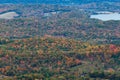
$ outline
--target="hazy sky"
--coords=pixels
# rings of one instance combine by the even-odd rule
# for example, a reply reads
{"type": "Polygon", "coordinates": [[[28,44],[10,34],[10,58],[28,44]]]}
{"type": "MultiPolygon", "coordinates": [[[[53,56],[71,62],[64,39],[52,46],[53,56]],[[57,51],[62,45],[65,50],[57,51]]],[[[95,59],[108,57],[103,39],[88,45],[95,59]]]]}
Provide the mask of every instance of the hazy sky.
{"type": "Polygon", "coordinates": [[[0,0],[0,3],[37,3],[35,2],[44,3],[73,3],[71,2],[76,3],[83,3],[86,2],[84,3],[88,2],[86,3],[91,2],[95,2],[108,1],[117,2],[115,1],[120,2],[120,0],[0,0]]]}

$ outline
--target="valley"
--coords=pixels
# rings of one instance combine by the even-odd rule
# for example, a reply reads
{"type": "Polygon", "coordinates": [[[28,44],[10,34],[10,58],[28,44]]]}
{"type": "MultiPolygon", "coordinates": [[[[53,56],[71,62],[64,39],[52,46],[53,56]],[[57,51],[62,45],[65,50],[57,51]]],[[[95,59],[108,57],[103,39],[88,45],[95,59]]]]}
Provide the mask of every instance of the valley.
{"type": "MultiPolygon", "coordinates": [[[[120,78],[120,67],[119,69],[120,63],[120,16],[119,18],[120,8],[119,2],[103,2],[99,1],[99,2],[94,1],[92,2],[90,1],[82,2],[78,4],[77,0],[72,4],[58,4],[59,0],[55,4],[45,3],[36,4],[36,3],[19,4],[13,3],[15,4],[0,4],[0,80],[119,80],[120,78]],[[116,16],[113,15],[118,15],[116,16]]],[[[66,0],[69,2],[70,0],[66,0]]]]}

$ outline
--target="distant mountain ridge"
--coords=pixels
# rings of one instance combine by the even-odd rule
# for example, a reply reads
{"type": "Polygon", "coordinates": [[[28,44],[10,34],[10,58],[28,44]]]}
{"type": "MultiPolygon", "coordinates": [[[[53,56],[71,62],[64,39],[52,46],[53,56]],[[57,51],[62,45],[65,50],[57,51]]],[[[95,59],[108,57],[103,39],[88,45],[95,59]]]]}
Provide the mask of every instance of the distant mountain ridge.
{"type": "Polygon", "coordinates": [[[102,2],[106,1],[111,2],[120,2],[120,0],[0,0],[0,3],[48,3],[52,4],[57,3],[67,3],[65,4],[70,3],[76,3],[80,4],[81,3],[85,3],[98,2],[102,2]]]}

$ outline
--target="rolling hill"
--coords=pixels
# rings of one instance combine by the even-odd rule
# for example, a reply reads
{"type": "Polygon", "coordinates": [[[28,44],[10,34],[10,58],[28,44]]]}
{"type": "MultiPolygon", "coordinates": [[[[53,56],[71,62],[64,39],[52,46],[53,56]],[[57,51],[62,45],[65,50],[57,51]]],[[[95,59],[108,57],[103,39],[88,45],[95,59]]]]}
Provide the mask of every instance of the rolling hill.
{"type": "MultiPolygon", "coordinates": [[[[3,0],[5,1],[0,1],[0,3],[9,3],[7,4],[0,4],[0,14],[11,12],[14,12],[20,15],[12,19],[0,19],[0,80],[120,80],[120,21],[108,20],[110,21],[103,21],[96,19],[91,19],[90,16],[92,14],[97,14],[94,12],[103,10],[106,11],[116,12],[119,13],[120,11],[120,6],[118,2],[114,3],[108,0],[110,2],[102,2],[106,0],[103,0],[75,0],[63,0],[65,1],[59,0],[39,0],[39,3],[45,3],[43,4],[8,4],[11,3],[34,3],[37,1],[29,0],[30,1],[24,0],[3,0]],[[80,3],[79,5],[58,5],[55,3],[64,3],[69,4],[73,3],[80,3]],[[50,5],[54,3],[56,5],[50,5]],[[84,4],[80,4],[82,3],[86,3],[84,4]],[[90,2],[95,1],[92,3],[90,2]]],[[[115,2],[120,0],[114,0],[115,2]]]]}
{"type": "Polygon", "coordinates": [[[3,43],[0,47],[0,75],[4,75],[4,77],[2,79],[16,80],[21,79],[51,79],[49,80],[58,79],[69,79],[69,80],[73,79],[77,80],[78,79],[93,79],[91,78],[99,79],[99,78],[104,80],[105,79],[120,79],[119,70],[120,62],[119,64],[120,52],[120,46],[117,46],[113,44],[107,45],[94,45],[87,43],[81,42],[83,41],[78,41],[71,39],[61,38],[47,35],[41,38],[37,37],[24,39],[11,41],[12,40],[6,39],[1,39],[1,43],[3,43]]]}

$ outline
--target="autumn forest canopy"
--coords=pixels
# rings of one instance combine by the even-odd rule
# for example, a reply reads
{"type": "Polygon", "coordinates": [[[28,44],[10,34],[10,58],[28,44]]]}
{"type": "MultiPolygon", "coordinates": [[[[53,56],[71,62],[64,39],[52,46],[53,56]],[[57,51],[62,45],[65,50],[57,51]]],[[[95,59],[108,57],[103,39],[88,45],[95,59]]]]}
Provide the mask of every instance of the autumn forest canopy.
{"type": "MultiPolygon", "coordinates": [[[[38,1],[37,4],[33,1],[33,2],[29,0],[24,3],[29,2],[31,3],[23,4],[19,3],[17,0],[13,1],[9,0],[8,4],[0,4],[0,80],[120,80],[120,24],[120,20],[112,20],[104,21],[97,19],[93,19],[89,17],[92,15],[103,14],[102,11],[106,12],[104,14],[120,13],[120,4],[119,0],[113,0],[115,1],[110,0],[106,1],[102,0],[85,0],[87,1],[79,0],[53,0],[54,2],[47,0],[42,1],[38,1]],[[62,2],[59,4],[57,3],[62,2]],[[15,3],[17,4],[10,4],[15,3]]],[[[0,3],[4,3],[8,2],[7,0],[3,0],[6,2],[0,1],[0,3]]]]}

